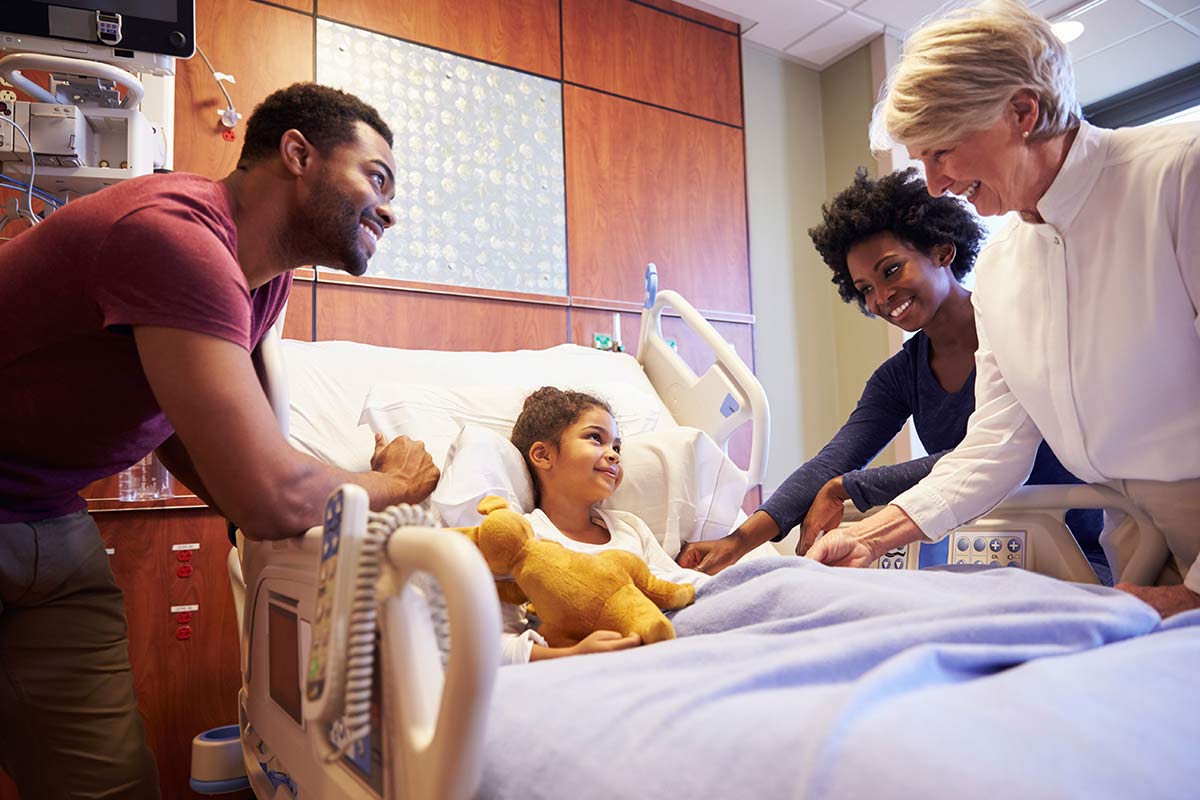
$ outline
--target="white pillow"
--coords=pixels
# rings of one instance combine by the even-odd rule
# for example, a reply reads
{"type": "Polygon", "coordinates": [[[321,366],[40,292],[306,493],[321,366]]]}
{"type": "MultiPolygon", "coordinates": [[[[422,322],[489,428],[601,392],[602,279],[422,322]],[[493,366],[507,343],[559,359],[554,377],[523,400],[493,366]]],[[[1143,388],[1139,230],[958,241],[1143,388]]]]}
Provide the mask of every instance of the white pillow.
{"type": "Polygon", "coordinates": [[[476,525],[483,519],[476,510],[480,501],[490,494],[509,500],[510,507],[526,512],[533,510],[533,487],[522,457],[515,445],[492,429],[466,424],[449,447],[441,478],[430,499],[433,509],[447,527],[464,527],[476,525]]]}
{"type": "MultiPolygon", "coordinates": [[[[602,506],[635,514],[643,519],[670,556],[676,557],[683,541],[720,538],[741,522],[741,503],[746,490],[747,477],[704,432],[692,428],[680,427],[623,438],[621,456],[625,474],[621,486],[602,506]]],[[[475,509],[480,499],[489,494],[504,497],[527,512],[532,509],[532,482],[517,447],[491,429],[466,425],[452,443],[440,482],[431,497],[432,505],[447,526],[463,527],[478,524],[480,518],[475,509]]]]}
{"type": "MultiPolygon", "coordinates": [[[[484,385],[462,386],[423,385],[399,382],[390,382],[373,385],[365,400],[360,421],[389,440],[402,434],[422,442],[439,469],[445,468],[447,452],[462,428],[469,425],[490,429],[505,439],[509,438],[526,396],[537,387],[484,385]]],[[[623,436],[632,436],[657,429],[662,421],[661,403],[655,395],[649,398],[640,390],[618,385],[603,390],[585,386],[563,387],[587,392],[608,402],[623,436]]]]}
{"type": "Polygon", "coordinates": [[[324,461],[352,471],[369,471],[373,444],[372,430],[361,424],[365,398],[381,377],[417,385],[518,387],[524,394],[545,384],[567,388],[616,387],[637,397],[635,407],[659,414],[656,429],[675,425],[673,420],[640,365],[629,353],[610,353],[567,343],[546,349],[497,352],[410,350],[339,341],[314,342],[283,340],[291,405],[290,440],[294,446],[324,461]]]}
{"type": "Polygon", "coordinates": [[[682,543],[720,538],[730,532],[741,520],[741,505],[747,489],[747,476],[705,432],[681,426],[623,439],[621,457],[625,475],[616,492],[601,506],[634,513],[643,519],[670,557],[678,556],[682,543]]]}

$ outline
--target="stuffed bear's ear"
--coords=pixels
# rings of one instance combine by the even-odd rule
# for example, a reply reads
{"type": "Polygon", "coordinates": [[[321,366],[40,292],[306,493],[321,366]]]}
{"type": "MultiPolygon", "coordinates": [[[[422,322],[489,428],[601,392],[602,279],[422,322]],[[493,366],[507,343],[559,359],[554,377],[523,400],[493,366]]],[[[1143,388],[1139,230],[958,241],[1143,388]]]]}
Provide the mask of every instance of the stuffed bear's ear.
{"type": "Polygon", "coordinates": [[[488,495],[481,501],[477,507],[477,512],[485,516],[495,511],[501,509],[507,509],[509,506],[506,500],[498,496],[488,495]]]}

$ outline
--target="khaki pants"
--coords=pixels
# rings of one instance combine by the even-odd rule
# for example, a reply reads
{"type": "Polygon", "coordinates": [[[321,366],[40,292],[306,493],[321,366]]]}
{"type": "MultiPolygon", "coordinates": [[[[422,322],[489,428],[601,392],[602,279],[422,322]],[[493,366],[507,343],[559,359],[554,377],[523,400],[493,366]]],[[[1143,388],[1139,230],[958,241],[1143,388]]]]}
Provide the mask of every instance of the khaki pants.
{"type": "MultiPolygon", "coordinates": [[[[1158,585],[1175,585],[1183,582],[1200,552],[1200,478],[1175,482],[1167,482],[1144,480],[1121,480],[1106,482],[1106,486],[1122,494],[1148,516],[1161,532],[1170,551],[1170,555],[1154,583],[1158,585]]],[[[1110,562],[1114,567],[1114,580],[1131,580],[1132,576],[1120,575],[1121,568],[1126,564],[1137,543],[1137,535],[1122,535],[1123,531],[1116,531],[1114,535],[1102,541],[1110,562]]],[[[1132,580],[1138,583],[1146,581],[1132,580]]]]}
{"type": "Polygon", "coordinates": [[[122,591],[115,584],[95,522],[84,511],[35,523],[0,524],[0,765],[13,778],[25,800],[54,800],[58,798],[158,798],[157,766],[146,744],[142,721],[138,713],[129,661],[122,591]]]}

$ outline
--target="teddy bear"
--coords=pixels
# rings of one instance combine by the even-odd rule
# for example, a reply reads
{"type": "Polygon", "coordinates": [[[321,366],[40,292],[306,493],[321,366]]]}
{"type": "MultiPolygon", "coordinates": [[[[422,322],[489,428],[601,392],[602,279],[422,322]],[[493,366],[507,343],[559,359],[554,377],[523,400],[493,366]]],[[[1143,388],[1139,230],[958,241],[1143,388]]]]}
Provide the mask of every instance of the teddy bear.
{"type": "Polygon", "coordinates": [[[652,575],[645,561],[633,553],[616,549],[590,554],[570,550],[555,542],[535,538],[531,525],[522,514],[509,508],[505,499],[488,495],[477,508],[486,518],[474,528],[456,528],[476,544],[497,581],[497,591],[502,601],[517,604],[532,602],[540,622],[538,631],[552,647],[571,647],[596,630],[613,630],[624,636],[638,634],[644,644],[675,638],[674,627],[660,609],[675,610],[688,606],[694,599],[694,586],[664,581],[652,575]]]}

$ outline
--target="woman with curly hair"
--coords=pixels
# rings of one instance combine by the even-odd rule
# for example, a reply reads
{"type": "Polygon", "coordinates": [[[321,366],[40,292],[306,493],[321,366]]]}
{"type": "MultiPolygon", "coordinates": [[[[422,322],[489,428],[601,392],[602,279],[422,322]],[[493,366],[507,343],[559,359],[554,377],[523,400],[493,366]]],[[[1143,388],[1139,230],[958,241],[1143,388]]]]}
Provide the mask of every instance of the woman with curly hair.
{"type": "MultiPolygon", "coordinates": [[[[690,544],[680,553],[679,564],[712,574],[767,540],[779,540],[803,520],[797,554],[804,554],[819,533],[840,525],[845,500],[851,499],[860,510],[886,504],[926,476],[939,458],[958,444],[965,434],[968,419],[974,409],[974,353],[978,345],[970,292],[960,283],[973,266],[985,233],[970,211],[954,197],[932,197],[913,169],[872,180],[861,167],[853,184],[823,208],[823,223],[808,231],[817,249],[834,274],[832,280],[843,300],[914,335],[870,377],[855,410],[831,441],[812,459],[799,467],[749,519],[723,539],[690,544]],[[910,416],[929,456],[897,465],[863,469],[897,434],[910,416]]],[[[1103,522],[1099,511],[1070,511],[1066,520],[1103,580],[1108,576],[1097,538],[1103,522]]],[[[1079,483],[1043,444],[1028,482],[1043,484],[1079,483]]]]}

